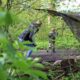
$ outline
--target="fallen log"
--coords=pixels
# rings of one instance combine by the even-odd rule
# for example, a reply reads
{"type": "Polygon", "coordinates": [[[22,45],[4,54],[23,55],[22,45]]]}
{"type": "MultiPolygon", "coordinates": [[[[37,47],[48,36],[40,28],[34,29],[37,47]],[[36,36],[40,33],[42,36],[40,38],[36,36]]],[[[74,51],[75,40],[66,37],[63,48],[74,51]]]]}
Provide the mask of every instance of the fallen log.
{"type": "Polygon", "coordinates": [[[47,67],[42,71],[48,71],[49,69],[53,69],[55,66],[60,65],[60,66],[63,71],[65,76],[69,74],[70,72],[70,71],[74,73],[75,72],[80,71],[79,69],[80,68],[76,66],[76,63],[79,59],[80,61],[80,55],[75,53],[73,56],[73,53],[69,54],[65,55],[67,54],[63,54],[49,53],[42,53],[38,54],[34,54],[30,56],[33,58],[37,58],[35,57],[40,58],[40,62],[46,66],[50,65],[49,66],[49,68],[47,67]],[[45,65],[47,61],[48,62],[50,63],[47,65],[45,65]]]}
{"type": "Polygon", "coordinates": [[[33,59],[37,57],[38,58],[40,58],[40,62],[44,62],[42,61],[49,62],[53,62],[59,60],[70,59],[74,59],[75,61],[80,59],[80,55],[75,55],[77,54],[73,55],[67,55],[59,54],[55,54],[49,53],[51,54],[47,53],[45,54],[36,54],[38,55],[34,54],[30,56],[33,58],[33,59]]]}

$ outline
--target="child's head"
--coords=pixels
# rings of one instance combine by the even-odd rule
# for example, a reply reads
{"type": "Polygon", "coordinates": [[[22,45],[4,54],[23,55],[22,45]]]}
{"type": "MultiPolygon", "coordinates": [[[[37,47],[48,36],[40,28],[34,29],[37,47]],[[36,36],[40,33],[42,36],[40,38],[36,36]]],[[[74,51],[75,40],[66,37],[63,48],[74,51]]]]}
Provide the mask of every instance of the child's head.
{"type": "Polygon", "coordinates": [[[37,27],[40,27],[42,23],[40,20],[35,21],[35,24],[39,26],[37,27]]]}
{"type": "Polygon", "coordinates": [[[53,28],[52,27],[51,32],[54,32],[55,30],[55,28],[53,28]]]}

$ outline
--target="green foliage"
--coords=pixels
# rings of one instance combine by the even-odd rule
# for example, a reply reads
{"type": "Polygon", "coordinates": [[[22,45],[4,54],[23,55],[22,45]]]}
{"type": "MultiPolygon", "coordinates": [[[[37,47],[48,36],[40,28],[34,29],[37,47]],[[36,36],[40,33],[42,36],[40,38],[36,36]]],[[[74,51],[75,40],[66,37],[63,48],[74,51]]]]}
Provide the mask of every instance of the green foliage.
{"type": "Polygon", "coordinates": [[[0,11],[0,24],[1,26],[5,25],[9,25],[12,24],[12,19],[10,13],[7,11],[8,12],[4,11],[0,11]]]}
{"type": "MultiPolygon", "coordinates": [[[[32,8],[39,8],[50,7],[50,2],[54,4],[54,2],[56,1],[50,0],[52,1],[48,0],[46,1],[49,1],[45,3],[46,0],[26,0],[14,0],[13,4],[11,8],[11,10],[7,11],[5,5],[6,7],[7,0],[2,0],[3,3],[1,7],[3,8],[1,9],[0,10],[0,77],[1,75],[0,80],[42,80],[47,80],[47,76],[45,72],[41,71],[42,67],[43,68],[45,67],[41,64],[37,62],[39,61],[38,59],[34,59],[34,60],[30,58],[26,58],[25,54],[30,48],[27,47],[22,44],[31,43],[29,42],[25,42],[21,43],[17,41],[18,37],[22,32],[24,30],[28,27],[31,22],[35,20],[40,19],[43,23],[40,30],[38,34],[36,34],[36,39],[35,39],[38,46],[36,47],[38,48],[42,48],[46,49],[48,46],[48,34],[52,27],[56,28],[58,32],[59,35],[57,36],[56,43],[56,47],[59,48],[80,48],[79,45],[80,45],[76,39],[74,37],[71,31],[70,30],[64,23],[60,18],[56,17],[52,17],[47,14],[47,12],[44,12],[46,13],[36,11],[32,8]],[[27,76],[21,77],[21,76],[25,74],[27,74],[27,76]],[[50,17],[50,23],[47,22],[49,22],[48,17],[50,17]]],[[[80,74],[79,72],[76,76],[77,80],[80,78],[80,74]]],[[[67,77],[69,78],[65,78],[65,80],[68,80],[72,78],[73,77],[67,77]]],[[[51,72],[50,76],[52,77],[52,76],[56,74],[51,72]]],[[[53,8],[55,8],[55,7],[53,4],[53,8]]],[[[36,48],[35,51],[37,51],[36,48]]]]}
{"type": "MultiPolygon", "coordinates": [[[[0,38],[1,43],[0,44],[2,45],[1,48],[2,48],[4,53],[5,53],[5,56],[7,53],[6,60],[3,65],[2,63],[0,66],[0,67],[3,66],[3,68],[0,68],[0,75],[2,75],[2,77],[0,80],[4,79],[2,80],[7,80],[12,77],[14,80],[15,78],[15,77],[18,73],[18,75],[22,74],[26,74],[31,76],[27,78],[27,79],[31,77],[33,77],[35,80],[35,76],[37,78],[42,77],[43,79],[47,79],[47,77],[45,73],[37,69],[38,68],[43,68],[43,65],[37,62],[39,61],[36,59],[33,60],[29,59],[28,60],[22,56],[18,56],[18,54],[12,44],[13,43],[10,43],[8,39],[3,35],[0,34],[1,35],[0,38]],[[8,70],[11,69],[10,71],[8,70]]],[[[3,54],[2,52],[1,54],[3,54]]]]}
{"type": "Polygon", "coordinates": [[[79,80],[80,78],[80,72],[77,73],[73,75],[75,76],[68,75],[70,76],[67,77],[63,77],[64,80],[79,80]]]}
{"type": "Polygon", "coordinates": [[[7,76],[8,78],[7,73],[4,69],[3,66],[0,65],[0,77],[1,75],[0,80],[7,80],[7,76]]]}
{"type": "Polygon", "coordinates": [[[5,22],[5,17],[6,13],[1,11],[0,12],[0,26],[4,25],[5,24],[4,20],[5,22]]]}
{"type": "Polygon", "coordinates": [[[3,12],[0,19],[4,22],[0,22],[5,24],[0,25],[1,27],[4,26],[3,28],[0,28],[1,29],[0,34],[0,56],[1,54],[0,59],[2,59],[0,63],[0,75],[3,77],[0,77],[0,80],[10,80],[8,79],[13,80],[20,80],[24,78],[20,77],[20,75],[24,75],[25,74],[29,75],[29,77],[26,76],[26,78],[27,80],[29,79],[33,79],[31,80],[35,79],[39,79],[39,77],[44,78],[42,79],[47,79],[47,77],[46,73],[42,72],[44,71],[38,70],[45,67],[41,64],[37,62],[39,61],[37,59],[31,60],[33,59],[26,59],[26,57],[24,57],[20,51],[20,49],[25,49],[27,53],[28,48],[23,47],[23,44],[28,43],[30,42],[21,43],[20,44],[17,40],[12,43],[11,42],[9,38],[9,34],[10,36],[9,32],[6,32],[9,30],[9,26],[10,26],[14,23],[11,15],[9,12],[5,12],[5,16],[3,12]],[[6,56],[5,59],[4,58],[3,60],[4,56],[6,56]],[[15,49],[19,49],[19,51],[17,50],[15,49]],[[16,76],[18,75],[19,77],[16,76]]]}
{"type": "Polygon", "coordinates": [[[10,26],[8,25],[12,24],[12,18],[10,12],[7,12],[5,16],[5,25],[10,26]]]}

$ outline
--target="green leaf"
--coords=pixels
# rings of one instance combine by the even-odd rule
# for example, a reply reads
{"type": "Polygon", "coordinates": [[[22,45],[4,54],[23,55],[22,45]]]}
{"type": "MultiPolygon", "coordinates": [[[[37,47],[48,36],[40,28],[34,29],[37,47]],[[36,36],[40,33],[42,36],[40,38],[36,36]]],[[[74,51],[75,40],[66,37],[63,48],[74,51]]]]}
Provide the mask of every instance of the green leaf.
{"type": "Polygon", "coordinates": [[[7,74],[5,70],[1,67],[0,68],[0,80],[7,80],[7,74]]]}
{"type": "Polygon", "coordinates": [[[30,65],[26,63],[27,62],[21,59],[22,60],[17,59],[19,60],[14,60],[14,65],[13,66],[17,67],[15,68],[22,70],[20,71],[24,71],[28,69],[29,69],[30,65]]]}
{"type": "Polygon", "coordinates": [[[5,23],[5,18],[6,12],[0,11],[0,26],[4,25],[5,23]]]}
{"type": "Polygon", "coordinates": [[[5,43],[7,43],[8,42],[5,34],[1,32],[0,33],[0,42],[5,43]]]}
{"type": "Polygon", "coordinates": [[[14,48],[19,49],[19,45],[18,41],[15,41],[13,44],[14,48]]]}
{"type": "Polygon", "coordinates": [[[41,64],[39,63],[35,63],[34,62],[33,67],[39,68],[43,68],[45,67],[41,64]]]}
{"type": "Polygon", "coordinates": [[[7,11],[5,17],[5,25],[9,25],[12,24],[13,20],[12,21],[12,17],[10,13],[10,12],[7,11]]]}
{"type": "Polygon", "coordinates": [[[14,60],[16,52],[13,46],[8,40],[5,34],[4,33],[0,33],[0,43],[1,41],[0,45],[1,43],[0,48],[1,46],[4,51],[5,52],[6,52],[9,57],[9,58],[13,58],[14,60]]]}
{"type": "Polygon", "coordinates": [[[39,70],[29,69],[31,70],[27,70],[26,72],[33,76],[41,77],[42,78],[48,80],[47,75],[46,73],[39,70]]]}

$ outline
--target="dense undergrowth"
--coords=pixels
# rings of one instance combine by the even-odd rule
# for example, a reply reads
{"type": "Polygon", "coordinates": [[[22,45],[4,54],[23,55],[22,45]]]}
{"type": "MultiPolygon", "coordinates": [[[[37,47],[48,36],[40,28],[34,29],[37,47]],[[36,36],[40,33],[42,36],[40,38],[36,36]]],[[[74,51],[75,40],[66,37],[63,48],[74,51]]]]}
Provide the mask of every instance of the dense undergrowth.
{"type": "MultiPolygon", "coordinates": [[[[40,30],[38,34],[35,35],[35,39],[37,46],[37,48],[41,48],[46,49],[48,46],[48,34],[51,28],[53,27],[57,29],[58,35],[56,39],[56,48],[63,49],[71,48],[74,49],[79,49],[79,42],[77,41],[67,25],[61,19],[61,18],[56,17],[52,16],[50,20],[51,21],[48,25],[48,19],[49,15],[46,13],[39,13],[32,9],[31,10],[27,9],[28,10],[21,12],[23,13],[18,13],[17,9],[15,9],[15,6],[20,7],[16,5],[10,10],[7,10],[5,7],[3,10],[3,6],[1,9],[0,7],[0,80],[48,80],[46,72],[41,71],[41,69],[46,68],[41,64],[37,62],[40,60],[36,59],[32,60],[31,58],[27,59],[26,60],[26,53],[30,48],[24,46],[22,43],[18,42],[18,37],[30,24],[33,20],[35,20],[40,19],[43,23],[40,30]],[[24,75],[27,74],[25,77],[20,77],[24,75]],[[34,12],[34,16],[33,14],[34,12]],[[23,55],[24,53],[25,55],[23,55]]],[[[63,77],[63,79],[61,80],[73,80],[72,75],[68,76],[70,77],[63,77]]],[[[53,79],[56,73],[54,72],[49,71],[48,75],[49,74],[53,79]]],[[[75,74],[76,80],[79,80],[80,78],[80,73],[76,73],[78,74],[75,74]]],[[[6,0],[2,1],[4,2],[6,0]]],[[[13,2],[16,3],[16,1],[13,2]]],[[[28,43],[27,41],[26,43],[28,43]]],[[[36,49],[35,51],[37,51],[36,49]]]]}

